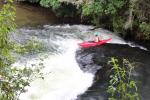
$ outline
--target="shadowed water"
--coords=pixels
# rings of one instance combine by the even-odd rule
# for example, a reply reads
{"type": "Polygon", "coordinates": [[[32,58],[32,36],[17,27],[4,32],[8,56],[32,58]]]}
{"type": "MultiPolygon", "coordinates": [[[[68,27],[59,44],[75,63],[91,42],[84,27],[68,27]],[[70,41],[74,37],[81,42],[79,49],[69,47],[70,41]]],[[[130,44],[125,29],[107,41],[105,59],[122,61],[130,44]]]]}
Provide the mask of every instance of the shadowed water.
{"type": "MultiPolygon", "coordinates": [[[[59,22],[59,20],[55,15],[50,9],[41,7],[38,5],[33,5],[28,3],[22,2],[24,3],[16,3],[14,4],[16,9],[16,17],[15,21],[18,27],[27,26],[36,26],[41,25],[39,26],[46,24],[55,24],[59,22]]],[[[4,4],[2,0],[0,0],[0,8],[1,8],[3,4],[4,4]]]]}
{"type": "Polygon", "coordinates": [[[133,74],[135,80],[136,80],[138,88],[138,90],[141,100],[149,100],[150,96],[149,94],[150,92],[150,85],[149,87],[150,81],[150,66],[149,68],[150,62],[150,52],[148,51],[146,51],[137,47],[131,47],[127,45],[113,44],[106,44],[98,47],[94,47],[86,49],[82,49],[78,51],[77,50],[77,55],[76,57],[77,61],[79,64],[80,68],[86,72],[90,72],[95,74],[96,75],[95,80],[95,82],[91,88],[89,88],[87,92],[78,98],[78,100],[107,100],[107,95],[106,91],[108,84],[108,77],[109,71],[107,63],[110,59],[111,57],[115,57],[119,59],[123,59],[124,58],[129,60],[135,66],[135,70],[133,74]],[[98,66],[102,68],[99,70],[97,70],[95,66],[98,66]],[[93,71],[91,71],[91,69],[96,69],[93,71]],[[96,70],[98,71],[95,71],[96,70]]]}

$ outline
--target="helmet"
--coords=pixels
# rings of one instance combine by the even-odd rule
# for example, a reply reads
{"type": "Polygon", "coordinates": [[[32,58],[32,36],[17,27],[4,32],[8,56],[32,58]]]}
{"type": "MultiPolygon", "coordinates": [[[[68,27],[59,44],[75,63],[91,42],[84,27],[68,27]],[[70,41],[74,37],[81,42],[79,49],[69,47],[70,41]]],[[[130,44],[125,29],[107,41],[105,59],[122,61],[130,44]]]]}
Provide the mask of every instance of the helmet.
{"type": "Polygon", "coordinates": [[[99,32],[94,32],[95,37],[96,36],[99,35],[99,32]]]}

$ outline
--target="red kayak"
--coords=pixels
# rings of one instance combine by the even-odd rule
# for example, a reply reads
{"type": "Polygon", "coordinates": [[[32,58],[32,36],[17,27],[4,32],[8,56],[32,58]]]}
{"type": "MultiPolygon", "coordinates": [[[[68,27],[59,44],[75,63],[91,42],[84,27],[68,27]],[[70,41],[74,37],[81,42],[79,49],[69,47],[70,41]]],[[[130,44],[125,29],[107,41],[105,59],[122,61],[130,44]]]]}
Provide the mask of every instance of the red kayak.
{"type": "Polygon", "coordinates": [[[77,44],[84,48],[88,48],[89,47],[101,45],[111,40],[113,38],[109,38],[109,39],[98,41],[100,42],[85,42],[77,44]]]}

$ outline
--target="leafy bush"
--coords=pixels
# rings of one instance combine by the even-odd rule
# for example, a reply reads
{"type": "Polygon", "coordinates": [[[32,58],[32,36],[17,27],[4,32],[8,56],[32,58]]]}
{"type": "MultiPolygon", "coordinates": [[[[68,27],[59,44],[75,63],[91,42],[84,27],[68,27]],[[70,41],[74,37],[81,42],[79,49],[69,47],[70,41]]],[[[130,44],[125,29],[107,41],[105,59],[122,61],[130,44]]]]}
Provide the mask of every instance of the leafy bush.
{"type": "Polygon", "coordinates": [[[109,100],[139,100],[139,96],[137,90],[136,82],[135,81],[131,79],[132,72],[134,68],[134,66],[129,63],[129,61],[125,59],[123,59],[123,66],[121,67],[119,66],[118,61],[118,60],[114,58],[110,58],[112,59],[108,62],[111,66],[112,64],[112,75],[111,73],[110,78],[109,85],[107,91],[109,94],[109,100]]]}
{"type": "Polygon", "coordinates": [[[120,33],[125,33],[124,26],[124,24],[126,20],[125,21],[124,17],[120,16],[114,16],[113,19],[112,27],[113,25],[113,31],[117,33],[122,32],[120,33]]]}
{"type": "Polygon", "coordinates": [[[150,24],[146,23],[147,22],[142,22],[139,27],[140,27],[140,29],[143,34],[145,39],[150,39],[150,24]]]}
{"type": "Polygon", "coordinates": [[[9,50],[10,44],[8,40],[8,36],[10,32],[15,31],[15,26],[16,26],[14,22],[15,16],[15,9],[13,6],[13,0],[7,0],[7,4],[5,4],[2,8],[0,12],[0,100],[18,100],[20,94],[25,91],[24,87],[29,85],[33,78],[36,77],[41,77],[42,74],[40,72],[41,67],[43,67],[42,63],[41,65],[40,63],[38,68],[38,66],[32,68],[28,68],[26,67],[22,68],[21,65],[19,68],[15,67],[12,67],[12,65],[14,62],[14,60],[12,56],[11,55],[10,48],[9,50]]]}
{"type": "Polygon", "coordinates": [[[84,16],[93,15],[99,15],[103,13],[102,3],[98,2],[91,2],[93,3],[83,4],[82,9],[82,13],[84,16]]]}
{"type": "Polygon", "coordinates": [[[40,3],[42,6],[47,7],[52,7],[52,9],[56,10],[57,9],[61,6],[61,2],[60,4],[59,0],[41,0],[40,3]]]}

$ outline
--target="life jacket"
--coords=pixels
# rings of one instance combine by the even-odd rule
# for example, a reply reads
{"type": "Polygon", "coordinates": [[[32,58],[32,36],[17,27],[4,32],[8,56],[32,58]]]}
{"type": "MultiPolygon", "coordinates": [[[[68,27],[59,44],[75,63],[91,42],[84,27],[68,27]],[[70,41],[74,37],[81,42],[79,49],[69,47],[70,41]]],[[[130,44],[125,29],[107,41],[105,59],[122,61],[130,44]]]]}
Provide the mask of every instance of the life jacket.
{"type": "Polygon", "coordinates": [[[100,39],[97,35],[94,39],[94,42],[99,42],[100,40],[100,39]]]}

